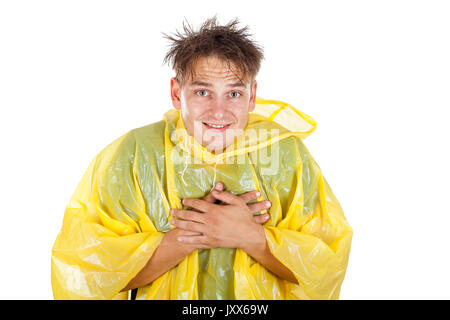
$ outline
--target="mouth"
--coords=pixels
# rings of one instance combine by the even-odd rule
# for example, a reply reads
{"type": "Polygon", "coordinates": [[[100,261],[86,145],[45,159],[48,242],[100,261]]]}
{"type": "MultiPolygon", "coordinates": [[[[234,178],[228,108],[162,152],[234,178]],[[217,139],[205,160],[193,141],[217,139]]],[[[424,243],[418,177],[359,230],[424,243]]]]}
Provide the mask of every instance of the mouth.
{"type": "Polygon", "coordinates": [[[219,132],[223,132],[229,128],[232,124],[222,124],[212,123],[202,122],[203,125],[206,129],[215,131],[219,132]]]}

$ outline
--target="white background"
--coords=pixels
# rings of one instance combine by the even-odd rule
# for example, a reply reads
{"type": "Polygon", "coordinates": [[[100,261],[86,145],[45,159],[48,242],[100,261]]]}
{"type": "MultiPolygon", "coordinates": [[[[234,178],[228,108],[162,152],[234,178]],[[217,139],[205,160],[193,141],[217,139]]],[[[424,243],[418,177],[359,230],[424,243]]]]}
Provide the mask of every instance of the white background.
{"type": "Polygon", "coordinates": [[[0,299],[52,299],[50,276],[51,248],[62,223],[64,209],[90,161],[102,148],[127,131],[159,120],[170,107],[169,80],[174,72],[162,62],[168,43],[160,33],[181,30],[184,17],[195,26],[217,13],[220,22],[224,23],[235,17],[250,28],[255,40],[265,47],[265,58],[258,79],[258,95],[263,98],[286,101],[318,121],[318,128],[305,142],[331,186],[354,230],[354,235],[349,264],[340,299],[449,299],[450,273],[449,145],[450,71],[450,3],[446,1],[221,1],[16,1],[0,1],[0,51],[1,163],[0,299]]]}

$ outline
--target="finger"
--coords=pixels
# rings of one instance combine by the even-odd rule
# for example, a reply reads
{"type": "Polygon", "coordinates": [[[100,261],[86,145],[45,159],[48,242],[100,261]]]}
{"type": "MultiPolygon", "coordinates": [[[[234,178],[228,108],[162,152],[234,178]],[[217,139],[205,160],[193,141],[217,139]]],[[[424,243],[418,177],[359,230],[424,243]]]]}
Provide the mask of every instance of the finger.
{"type": "Polygon", "coordinates": [[[199,232],[203,233],[207,230],[205,225],[201,223],[184,220],[174,218],[171,222],[173,226],[177,227],[177,228],[189,231],[199,232]]]}
{"type": "Polygon", "coordinates": [[[256,213],[264,210],[271,207],[271,202],[269,201],[259,201],[261,202],[252,203],[254,204],[249,204],[247,205],[251,213],[256,213]]]}
{"type": "Polygon", "coordinates": [[[268,221],[270,217],[269,214],[263,214],[254,216],[253,215],[253,219],[256,223],[261,224],[262,224],[268,221]]]}
{"type": "Polygon", "coordinates": [[[204,235],[200,235],[196,236],[181,236],[177,237],[177,240],[185,244],[196,244],[209,245],[208,242],[208,237],[204,235]]]}
{"type": "Polygon", "coordinates": [[[211,249],[216,247],[209,245],[197,244],[183,243],[181,243],[185,246],[193,247],[197,249],[211,249]]]}
{"type": "Polygon", "coordinates": [[[216,200],[212,194],[213,193],[209,193],[208,195],[203,198],[203,200],[209,203],[214,203],[216,200]]]}
{"type": "Polygon", "coordinates": [[[212,195],[212,191],[215,190],[219,191],[219,192],[223,190],[223,184],[219,182],[218,181],[209,194],[205,197],[204,196],[203,200],[208,202],[210,203],[214,203],[216,200],[216,198],[212,195]]]}
{"type": "Polygon", "coordinates": [[[215,246],[211,243],[210,244],[210,239],[206,236],[202,235],[200,236],[182,236],[177,238],[178,242],[182,243],[184,245],[189,246],[193,246],[198,249],[200,248],[203,249],[209,249],[217,247],[215,246]]]}
{"type": "MultiPolygon", "coordinates": [[[[186,198],[182,200],[183,205],[199,210],[202,212],[208,212],[213,210],[215,205],[206,201],[200,199],[196,199],[186,198]]],[[[215,192],[217,191],[212,191],[215,192]]]]}
{"type": "Polygon", "coordinates": [[[239,196],[236,196],[226,191],[221,192],[213,191],[212,193],[216,199],[221,200],[221,201],[231,205],[240,205],[244,203],[243,200],[240,199],[239,196]]]}
{"type": "Polygon", "coordinates": [[[171,212],[172,216],[186,220],[202,223],[204,223],[204,215],[203,213],[190,210],[175,209],[171,209],[171,212]]]}
{"type": "Polygon", "coordinates": [[[181,236],[193,236],[202,235],[202,233],[201,232],[189,231],[181,229],[178,228],[178,235],[181,236]]]}
{"type": "Polygon", "coordinates": [[[238,196],[245,202],[246,203],[247,203],[251,201],[255,200],[261,195],[259,191],[255,190],[256,191],[252,191],[244,193],[238,196]]]}
{"type": "Polygon", "coordinates": [[[220,192],[223,191],[223,184],[221,182],[217,182],[219,183],[216,183],[216,185],[214,189],[220,192]]]}

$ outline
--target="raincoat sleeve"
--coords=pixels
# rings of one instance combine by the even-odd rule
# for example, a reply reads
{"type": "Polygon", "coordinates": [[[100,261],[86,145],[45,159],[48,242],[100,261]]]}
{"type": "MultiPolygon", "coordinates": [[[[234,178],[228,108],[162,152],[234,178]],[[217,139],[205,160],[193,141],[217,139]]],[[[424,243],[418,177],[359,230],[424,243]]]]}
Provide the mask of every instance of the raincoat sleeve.
{"type": "Polygon", "coordinates": [[[91,162],[69,202],[65,210],[62,227],[53,246],[51,261],[51,277],[54,299],[127,299],[128,293],[121,291],[137,274],[146,264],[161,241],[163,233],[157,231],[148,216],[136,174],[135,151],[135,140],[133,134],[130,132],[117,139],[100,152],[91,162]]]}
{"type": "Polygon", "coordinates": [[[297,144],[301,160],[297,169],[295,182],[291,189],[294,194],[290,202],[283,219],[275,226],[265,226],[266,239],[272,254],[286,266],[296,277],[298,285],[287,281],[283,281],[286,285],[287,299],[338,299],[348,262],[353,231],[346,219],[342,209],[320,169],[302,142],[298,139],[297,144]]]}

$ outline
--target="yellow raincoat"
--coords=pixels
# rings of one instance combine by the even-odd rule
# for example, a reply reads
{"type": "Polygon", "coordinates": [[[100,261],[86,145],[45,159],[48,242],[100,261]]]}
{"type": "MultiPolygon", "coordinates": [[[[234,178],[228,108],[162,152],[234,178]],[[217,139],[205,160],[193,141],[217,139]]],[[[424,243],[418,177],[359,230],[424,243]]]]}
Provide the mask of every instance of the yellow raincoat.
{"type": "Polygon", "coordinates": [[[253,190],[261,191],[260,200],[271,200],[270,219],[263,225],[270,250],[296,277],[298,284],[280,279],[240,249],[220,248],[195,250],[175,267],[148,285],[138,289],[136,299],[338,299],[348,261],[352,236],[352,230],[319,167],[301,140],[316,129],[316,121],[282,101],[257,99],[255,111],[249,114],[248,124],[242,135],[221,154],[211,154],[186,132],[179,111],[169,110],[162,121],[131,130],[107,146],[92,160],[66,208],[62,227],[52,248],[51,271],[52,286],[55,299],[126,299],[131,296],[126,292],[120,292],[137,273],[145,266],[167,231],[171,229],[169,209],[182,207],[180,198],[201,198],[208,194],[216,182],[222,182],[227,191],[238,194],[253,190]]]}

